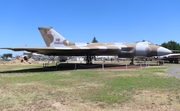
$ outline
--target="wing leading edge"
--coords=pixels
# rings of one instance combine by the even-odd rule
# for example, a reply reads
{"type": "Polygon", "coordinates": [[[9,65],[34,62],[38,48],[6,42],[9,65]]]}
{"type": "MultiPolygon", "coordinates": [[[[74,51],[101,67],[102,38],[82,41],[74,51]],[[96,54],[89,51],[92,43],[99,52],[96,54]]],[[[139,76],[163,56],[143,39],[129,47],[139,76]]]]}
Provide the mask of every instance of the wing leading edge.
{"type": "MultiPolygon", "coordinates": [[[[16,51],[26,51],[40,54],[49,55],[67,56],[76,56],[93,55],[117,55],[121,53],[133,53],[133,51],[129,50],[129,47],[128,50],[124,51],[121,52],[121,51],[122,50],[117,47],[100,47],[96,46],[92,47],[74,47],[70,46],[72,47],[20,47],[4,48],[0,48],[2,49],[6,49],[16,51]]],[[[125,50],[125,47],[122,49],[125,50]]]]}

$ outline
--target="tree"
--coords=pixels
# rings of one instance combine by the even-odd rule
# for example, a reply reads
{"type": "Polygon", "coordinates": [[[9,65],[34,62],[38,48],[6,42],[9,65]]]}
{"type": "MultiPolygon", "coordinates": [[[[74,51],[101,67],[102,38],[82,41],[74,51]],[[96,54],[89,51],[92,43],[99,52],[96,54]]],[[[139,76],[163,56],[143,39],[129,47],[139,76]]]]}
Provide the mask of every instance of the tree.
{"type": "Polygon", "coordinates": [[[142,40],[142,42],[146,42],[146,40],[142,40]]]}
{"type": "Polygon", "coordinates": [[[12,58],[12,54],[10,53],[6,53],[8,54],[4,54],[0,57],[4,59],[2,60],[7,60],[9,56],[10,57],[12,58]]]}
{"type": "Polygon", "coordinates": [[[160,45],[171,50],[180,50],[180,44],[176,42],[171,40],[171,41],[166,42],[168,43],[165,42],[160,45]]]}
{"type": "Polygon", "coordinates": [[[94,37],[92,41],[92,43],[98,43],[98,40],[97,42],[96,37],[94,37]]]}
{"type": "Polygon", "coordinates": [[[142,41],[138,41],[134,43],[144,42],[148,42],[152,44],[154,44],[150,41],[148,41],[143,39],[142,41]]]}

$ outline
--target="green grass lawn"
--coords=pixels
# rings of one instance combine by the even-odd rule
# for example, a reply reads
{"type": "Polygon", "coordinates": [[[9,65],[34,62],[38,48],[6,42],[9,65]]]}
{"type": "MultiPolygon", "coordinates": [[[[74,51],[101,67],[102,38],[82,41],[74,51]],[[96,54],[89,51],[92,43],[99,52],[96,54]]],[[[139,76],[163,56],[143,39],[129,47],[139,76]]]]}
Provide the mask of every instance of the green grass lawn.
{"type": "MultiPolygon", "coordinates": [[[[174,108],[180,110],[180,80],[174,77],[169,76],[165,71],[170,66],[156,66],[145,68],[134,69],[126,70],[125,69],[121,70],[75,70],[65,71],[41,69],[42,65],[1,65],[0,68],[0,110],[39,110],[57,110],[62,109],[73,110],[77,111],[82,110],[89,108],[89,110],[108,110],[108,108],[116,110],[117,109],[127,107],[131,107],[144,110],[157,106],[157,108],[167,106],[172,109],[174,108]],[[32,69],[34,68],[38,68],[33,70],[23,70],[26,69],[32,69]]],[[[162,110],[160,109],[154,109],[157,110],[162,110]]]]}

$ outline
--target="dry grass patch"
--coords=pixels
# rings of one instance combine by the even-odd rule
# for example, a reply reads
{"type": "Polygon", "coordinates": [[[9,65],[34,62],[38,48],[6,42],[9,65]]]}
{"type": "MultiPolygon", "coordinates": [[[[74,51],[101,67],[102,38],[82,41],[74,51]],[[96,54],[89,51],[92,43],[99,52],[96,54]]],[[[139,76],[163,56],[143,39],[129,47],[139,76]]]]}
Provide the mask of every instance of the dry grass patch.
{"type": "Polygon", "coordinates": [[[149,109],[147,110],[158,111],[166,110],[171,111],[178,111],[180,108],[180,102],[179,95],[180,93],[178,94],[173,93],[173,94],[165,90],[164,91],[160,91],[156,89],[154,90],[139,90],[135,91],[135,95],[133,97],[132,101],[129,101],[131,102],[125,104],[120,108],[125,109],[129,108],[127,109],[134,111],[143,111],[149,109]]]}
{"type": "MultiPolygon", "coordinates": [[[[175,78],[167,76],[165,72],[166,67],[148,67],[148,68],[125,70],[106,70],[102,71],[96,70],[90,70],[56,71],[23,72],[15,73],[10,73],[0,74],[0,110],[32,110],[36,111],[43,110],[47,111],[48,110],[56,111],[60,110],[77,111],[110,111],[130,111],[141,111],[148,110],[146,111],[158,110],[156,111],[165,110],[180,110],[180,96],[179,90],[180,88],[180,81],[175,78]]],[[[24,65],[25,69],[29,67],[35,68],[33,66],[29,65],[24,65]]],[[[9,65],[6,69],[0,69],[0,71],[8,70],[9,65]]],[[[18,68],[13,66],[12,70],[18,68]]]]}
{"type": "Polygon", "coordinates": [[[158,72],[153,75],[157,76],[166,77],[170,77],[170,75],[169,74],[165,74],[161,72],[158,72]]]}

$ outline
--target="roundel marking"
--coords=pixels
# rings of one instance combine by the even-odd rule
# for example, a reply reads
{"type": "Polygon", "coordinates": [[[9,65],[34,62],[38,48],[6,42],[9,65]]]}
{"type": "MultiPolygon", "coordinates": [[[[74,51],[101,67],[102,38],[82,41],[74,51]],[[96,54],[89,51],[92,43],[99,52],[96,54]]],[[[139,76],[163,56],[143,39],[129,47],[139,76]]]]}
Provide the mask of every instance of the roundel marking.
{"type": "Polygon", "coordinates": [[[148,53],[151,52],[151,48],[149,47],[148,47],[144,50],[148,53]]]}
{"type": "Polygon", "coordinates": [[[52,34],[52,32],[51,31],[47,31],[47,34],[52,34]]]}
{"type": "Polygon", "coordinates": [[[60,42],[60,38],[56,38],[56,42],[60,42]]]}
{"type": "Polygon", "coordinates": [[[60,38],[58,38],[57,41],[60,42],[60,38]]]}

